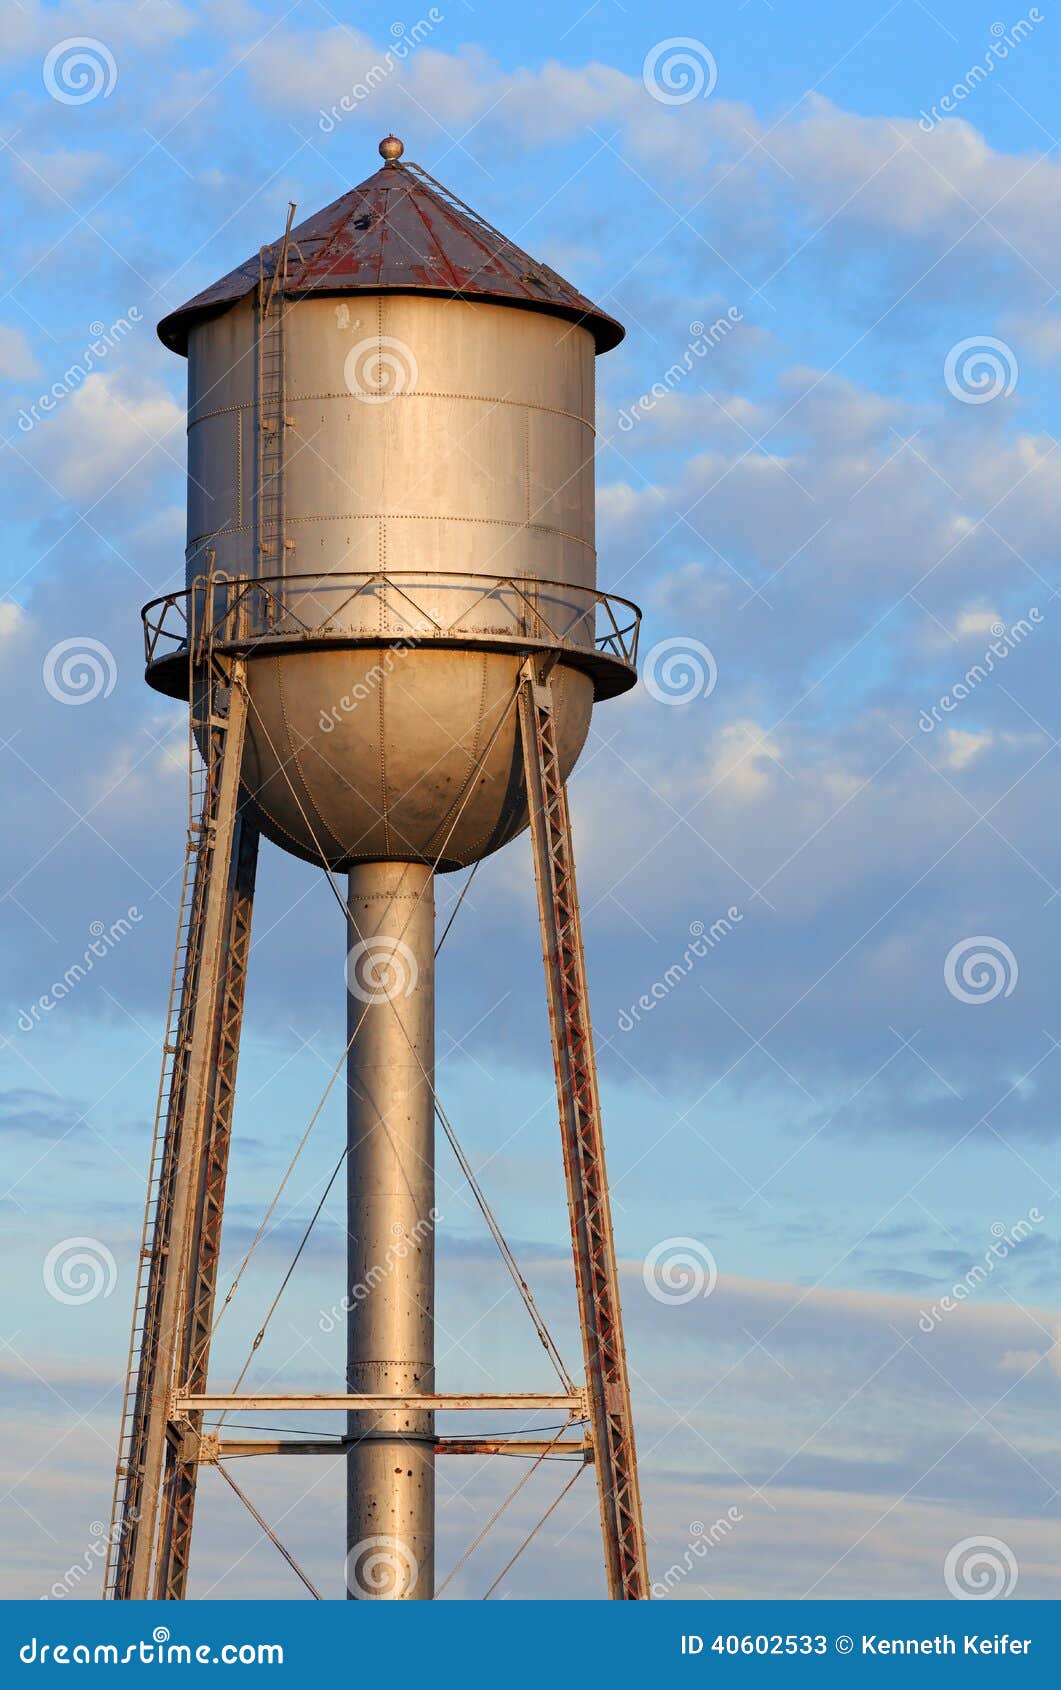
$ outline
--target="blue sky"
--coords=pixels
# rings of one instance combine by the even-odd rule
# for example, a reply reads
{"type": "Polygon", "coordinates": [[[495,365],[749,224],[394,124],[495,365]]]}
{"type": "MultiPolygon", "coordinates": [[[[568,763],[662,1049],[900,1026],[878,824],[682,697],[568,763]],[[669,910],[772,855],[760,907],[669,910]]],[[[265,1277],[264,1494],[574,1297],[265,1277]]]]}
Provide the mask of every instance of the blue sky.
{"type": "MultiPolygon", "coordinates": [[[[142,683],[138,607],[183,577],[184,366],[154,338],[157,319],[280,233],[289,198],[305,216],[373,172],[379,136],[396,129],[411,157],[628,325],[627,341],[599,362],[599,582],[644,604],[650,686],[600,709],[572,791],[654,1569],[682,1566],[675,1595],[938,1595],[953,1545],[988,1536],[1008,1546],[1028,1597],[1056,1591],[1059,1208],[1056,1181],[1058,848],[1056,671],[1061,179],[1054,117],[1059,25],[1047,7],[1001,12],[948,3],[667,6],[422,7],[393,19],[359,6],[10,1],[0,18],[6,229],[0,296],[0,467],[8,526],[0,586],[0,781],[10,822],[0,846],[4,1468],[0,1484],[0,1557],[11,1594],[41,1595],[86,1553],[109,1506],[109,1482],[183,839],[185,724],[142,683]],[[116,1264],[110,1294],[64,1304],[44,1284],[48,1251],[79,1236],[98,1241],[116,1264]],[[681,1238],[717,1263],[718,1286],[684,1301],[649,1294],[644,1262],[681,1238]],[[29,1008],[120,917],[129,928],[53,1011],[29,1008]],[[53,654],[63,641],[90,642],[89,701],[70,705],[53,654]],[[96,42],[88,83],[64,84],[61,46],[81,36],[96,42]],[[921,1317],[977,1267],[975,1291],[926,1332],[921,1317]],[[716,944],[675,979],[695,926],[725,919],[716,944]],[[688,1546],[730,1508],[741,1518],[703,1558],[688,1546]],[[376,66],[384,73],[338,122],[321,119],[376,66]],[[101,336],[107,347],[85,378],[64,378],[101,336]],[[691,661],[665,684],[663,641],[691,661]]],[[[562,1192],[528,850],[522,840],[483,867],[440,962],[439,1090],[536,1287],[574,1352],[562,1192]]],[[[262,866],[226,1244],[228,1270],[237,1264],[343,1042],[343,938],[321,877],[269,849],[262,866]]],[[[546,1388],[538,1357],[452,1169],[442,1163],[440,1389],[546,1388]]],[[[341,1294],[342,1214],[331,1204],[260,1361],[260,1379],[326,1388],[340,1363],[317,1318],[341,1294]]],[[[341,1588],[342,1478],[326,1465],[261,1462],[246,1483],[331,1595],[341,1588]]],[[[333,1098],[218,1346],[217,1378],[236,1368],[342,1143],[341,1104],[333,1098]]],[[[297,1596],[285,1565],[206,1475],[194,1594],[297,1596]]],[[[600,1592],[593,1497],[576,1489],[507,1587],[512,1597],[600,1592]]],[[[470,1462],[442,1481],[442,1558],[453,1562],[501,1495],[505,1475],[470,1462]]],[[[553,1492],[541,1487],[450,1592],[478,1596],[553,1492]]]]}

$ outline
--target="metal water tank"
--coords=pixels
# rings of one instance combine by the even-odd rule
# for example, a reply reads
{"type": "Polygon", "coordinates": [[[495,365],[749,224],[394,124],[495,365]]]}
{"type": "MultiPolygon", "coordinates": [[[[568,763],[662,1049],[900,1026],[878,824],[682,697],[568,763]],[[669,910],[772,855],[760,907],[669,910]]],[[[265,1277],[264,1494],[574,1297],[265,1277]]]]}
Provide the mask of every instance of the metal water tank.
{"type": "MultiPolygon", "coordinates": [[[[373,859],[461,867],[497,849],[527,824],[516,713],[510,707],[528,650],[558,651],[559,739],[565,778],[585,743],[593,701],[631,686],[632,606],[597,592],[594,538],[594,358],[624,331],[561,278],[517,249],[417,167],[401,163],[400,143],[388,137],[379,172],[161,322],[163,342],[187,354],[189,370],[188,585],[212,574],[211,612],[248,654],[252,705],[246,773],[263,833],[290,852],[338,869],[373,859]]],[[[168,691],[186,686],[180,651],[161,638],[148,677],[168,691]]],[[[174,626],[168,600],[155,620],[174,626]]]]}

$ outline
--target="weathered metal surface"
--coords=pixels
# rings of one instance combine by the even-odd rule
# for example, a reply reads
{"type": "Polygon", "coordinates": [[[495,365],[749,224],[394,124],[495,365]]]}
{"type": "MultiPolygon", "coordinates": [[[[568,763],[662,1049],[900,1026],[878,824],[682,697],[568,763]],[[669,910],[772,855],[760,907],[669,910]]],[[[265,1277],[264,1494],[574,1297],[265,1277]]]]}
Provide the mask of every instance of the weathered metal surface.
{"type": "MultiPolygon", "coordinates": [[[[265,531],[283,538],[278,618],[295,636],[289,649],[265,634],[246,657],[251,697],[247,776],[262,833],[295,854],[341,869],[370,860],[434,862],[455,794],[463,794],[499,713],[515,697],[522,651],[508,610],[485,588],[500,576],[520,582],[523,599],[538,597],[546,620],[582,624],[559,690],[561,752],[568,773],[585,741],[596,682],[586,670],[631,672],[596,651],[594,634],[593,339],[583,327],[487,303],[376,292],[349,304],[289,291],[283,322],[283,404],[270,412],[280,434],[272,475],[283,483],[283,520],[265,531]],[[337,581],[382,574],[393,583],[415,576],[417,613],[407,604],[402,648],[348,644],[372,638],[363,613],[376,609],[381,642],[398,610],[398,594],[336,595],[337,581]],[[308,650],[297,626],[320,619],[330,607],[339,641],[327,636],[308,650]],[[441,647],[431,629],[456,614],[466,637],[441,647]]],[[[189,350],[189,583],[205,572],[207,556],[220,576],[253,577],[260,572],[261,455],[255,451],[264,415],[256,376],[261,287],[226,312],[193,326],[189,350]]],[[[440,869],[462,867],[497,849],[526,826],[518,742],[511,729],[493,744],[440,869]]]]}
{"type": "Polygon", "coordinates": [[[614,1599],[648,1599],[650,1588],[638,1481],[633,1422],[605,1162],[603,1134],[567,797],[557,748],[555,703],[551,675],[539,675],[528,660],[520,700],[533,851],[583,1347],[609,1595],[614,1599]]]}
{"type": "Polygon", "coordinates": [[[576,1416],[582,1415],[586,1407],[585,1393],[500,1393],[456,1394],[287,1393],[191,1394],[178,1389],[172,1397],[172,1414],[175,1419],[200,1411],[242,1412],[250,1410],[291,1411],[370,1410],[384,1412],[400,1409],[425,1412],[459,1411],[478,1412],[564,1410],[576,1416]]]}
{"type": "Polygon", "coordinates": [[[248,923],[250,887],[239,888],[235,869],[241,825],[237,807],[247,713],[244,665],[210,657],[194,693],[205,752],[205,787],[192,841],[196,865],[187,931],[178,934],[178,956],[184,953],[177,1040],[164,1054],[165,1141],[157,1193],[149,1190],[149,1273],[138,1335],[135,1324],[126,1397],[132,1408],[121,1440],[110,1543],[118,1545],[110,1588],[118,1598],[147,1599],[159,1561],[155,1537],[167,1457],[171,1394],[188,1327],[183,1325],[190,1284],[196,1276],[197,1214],[219,1232],[232,1084],[234,1079],[243,983],[238,984],[235,1023],[224,1017],[231,963],[240,974],[246,965],[229,948],[234,899],[246,898],[248,923]],[[215,1211],[203,1183],[208,1164],[217,1202],[215,1211]],[[211,1158],[220,1147],[220,1164],[211,1158]]]}
{"type": "MultiPolygon", "coordinates": [[[[311,1438],[265,1439],[212,1438],[207,1436],[197,1441],[193,1452],[190,1446],[185,1459],[195,1459],[201,1464],[211,1464],[225,1459],[255,1456],[306,1455],[317,1457],[334,1457],[344,1452],[350,1443],[348,1439],[315,1440],[311,1438]]],[[[496,1455],[522,1457],[581,1456],[587,1462],[592,1461],[592,1443],[586,1439],[541,1439],[515,1437],[508,1439],[436,1438],[434,1444],[435,1455],[496,1455]]]]}
{"type": "MultiPolygon", "coordinates": [[[[221,937],[220,988],[214,1050],[211,1057],[205,1131],[202,1142],[193,1213],[181,1334],[175,1375],[189,1391],[205,1389],[207,1382],[235,1096],[235,1090],[249,958],[259,833],[249,817],[241,813],[237,818],[230,869],[230,883],[221,937]]],[[[155,1586],[157,1596],[181,1600],[186,1592],[196,1495],[197,1465],[182,1459],[171,1443],[167,1451],[155,1586]]],[[[202,1416],[197,1414],[191,1422],[193,1432],[200,1431],[202,1416]]]]}
{"type": "MultiPolygon", "coordinates": [[[[361,865],[349,873],[346,975],[348,996],[347,1143],[347,1388],[352,1394],[430,1393],[434,1387],[435,1172],[434,1167],[434,884],[430,867],[384,862],[361,865]]],[[[430,1409],[404,1407],[384,1413],[348,1413],[347,1496],[348,1575],[353,1575],[361,1545],[382,1535],[402,1545],[416,1578],[351,1585],[350,1596],[431,1600],[434,1593],[434,1421],[430,1409]]]]}
{"type": "MultiPolygon", "coordinates": [[[[535,260],[461,202],[414,163],[389,161],[368,179],[292,229],[286,292],[298,298],[312,293],[343,294],[389,290],[502,302],[534,311],[545,311],[584,325],[593,333],[599,352],[615,347],[624,336],[622,326],[546,265],[535,260]]],[[[237,267],[162,320],[158,331],[163,344],[184,353],[191,326],[254,292],[261,271],[271,278],[281,251],[280,241],[237,267]]]]}
{"type": "Polygon", "coordinates": [[[234,575],[385,570],[516,575],[592,587],[595,581],[593,472],[595,368],[591,335],[554,318],[454,300],[374,293],[343,304],[313,296],[289,299],[282,318],[283,406],[278,410],[275,372],[261,389],[262,306],[257,293],[191,331],[188,378],[188,579],[204,571],[204,554],[213,551],[219,571],[234,575]],[[263,565],[257,543],[279,527],[275,512],[264,510],[279,478],[283,487],[283,555],[263,565]],[[277,423],[269,470],[263,471],[259,446],[264,425],[277,423]]]}
{"type": "MultiPolygon", "coordinates": [[[[593,679],[595,702],[617,695],[635,686],[641,611],[631,600],[591,588],[533,578],[470,575],[466,572],[373,570],[226,580],[213,586],[213,638],[217,651],[246,657],[290,649],[315,650],[332,646],[385,648],[390,663],[414,646],[447,649],[515,650],[556,656],[593,679]]],[[[204,599],[203,577],[190,587],[158,597],[143,607],[144,652],[149,684],[169,696],[183,699],[187,693],[187,648],[190,608],[204,599]]]]}

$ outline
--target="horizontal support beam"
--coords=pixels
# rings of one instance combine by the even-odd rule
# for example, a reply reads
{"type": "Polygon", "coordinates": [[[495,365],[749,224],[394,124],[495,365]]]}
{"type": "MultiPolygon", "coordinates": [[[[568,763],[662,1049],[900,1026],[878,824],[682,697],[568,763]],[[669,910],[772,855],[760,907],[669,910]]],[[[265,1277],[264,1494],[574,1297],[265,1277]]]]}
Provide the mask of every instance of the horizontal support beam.
{"type": "Polygon", "coordinates": [[[391,1412],[399,1410],[441,1412],[456,1410],[481,1412],[563,1410],[575,1417],[584,1417],[586,1410],[585,1394],[528,1393],[520,1394],[437,1395],[261,1394],[190,1394],[178,1392],[173,1396],[171,1419],[179,1420],[197,1412],[221,1412],[268,1411],[272,1412],[371,1411],[391,1412]]]}
{"type": "MultiPolygon", "coordinates": [[[[344,1453],[356,1440],[347,1439],[315,1440],[310,1439],[264,1440],[212,1439],[207,1434],[202,1441],[200,1464],[209,1464],[230,1458],[283,1455],[333,1456],[344,1453]]],[[[592,1446],[587,1439],[568,1439],[554,1440],[515,1438],[509,1439],[479,1440],[470,1439],[435,1439],[434,1449],[435,1455],[515,1455],[519,1456],[580,1455],[587,1462],[592,1459],[592,1446]]]]}

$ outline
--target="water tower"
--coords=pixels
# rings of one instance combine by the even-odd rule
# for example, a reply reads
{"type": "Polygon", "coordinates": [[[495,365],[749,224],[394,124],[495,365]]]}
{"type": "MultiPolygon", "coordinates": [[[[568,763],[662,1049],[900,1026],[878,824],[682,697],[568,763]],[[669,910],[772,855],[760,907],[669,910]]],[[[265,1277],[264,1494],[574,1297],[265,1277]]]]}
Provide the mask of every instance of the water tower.
{"type": "Polygon", "coordinates": [[[199,1468],[218,1469],[315,1595],[315,1587],[236,1483],[231,1458],[346,1451],[349,1595],[418,1600],[434,1596],[434,1469],[437,1456],[488,1452],[595,1465],[609,1595],[634,1600],[649,1593],[607,1182],[565,783],[582,749],[594,704],[635,684],[637,608],[596,588],[594,537],[594,357],[620,341],[623,329],[550,269],[508,241],[413,163],[391,136],[379,145],[384,167],[344,196],[285,235],[162,321],[159,337],[188,360],[188,585],[144,610],[148,683],[190,706],[190,826],[117,1468],[106,1594],[119,1599],[185,1596],[199,1468]],[[259,836],[323,869],[342,913],[349,1010],[346,1051],[348,1238],[346,1391],[332,1395],[252,1392],[215,1392],[208,1375],[234,1093],[259,836]],[[585,1370],[578,1382],[562,1360],[437,1096],[434,1081],[434,876],[474,865],[531,827],[585,1370]],[[434,1374],[434,1151],[436,1119],[450,1139],[559,1378],[556,1391],[484,1396],[439,1395],[434,1374]],[[434,1425],[439,1411],[532,1412],[559,1411],[565,1431],[552,1438],[442,1438],[434,1425]],[[224,1418],[235,1410],[290,1414],[324,1409],[347,1414],[342,1439],[258,1440],[226,1436],[224,1418]]]}

